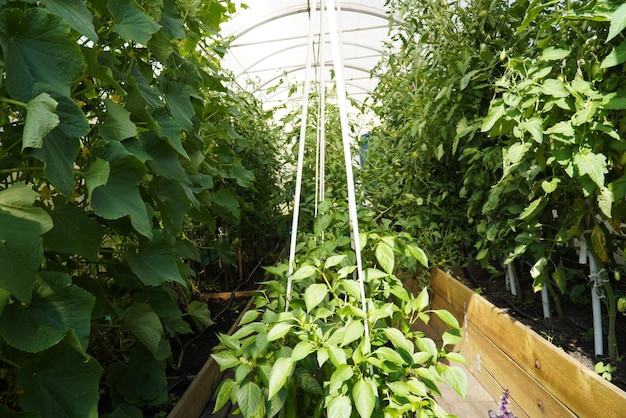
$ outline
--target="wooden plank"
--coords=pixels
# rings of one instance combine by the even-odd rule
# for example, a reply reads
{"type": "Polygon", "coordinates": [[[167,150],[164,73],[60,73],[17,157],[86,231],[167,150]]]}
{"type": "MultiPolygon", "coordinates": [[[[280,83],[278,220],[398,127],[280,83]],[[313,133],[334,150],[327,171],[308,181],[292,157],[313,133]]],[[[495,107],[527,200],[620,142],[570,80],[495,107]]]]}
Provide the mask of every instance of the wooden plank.
{"type": "MultiPolygon", "coordinates": [[[[511,398],[521,410],[514,410],[516,415],[522,415],[520,412],[532,417],[569,418],[576,416],[552,394],[541,385],[528,373],[524,370],[506,353],[501,350],[492,340],[489,335],[483,334],[473,323],[470,318],[464,333],[462,341],[457,347],[469,363],[468,368],[477,379],[482,382],[482,377],[485,373],[497,382],[499,387],[495,388],[498,392],[490,392],[497,400],[502,394],[503,387],[510,390],[511,398]],[[534,388],[530,392],[527,388],[534,388]]],[[[433,300],[433,309],[449,309],[449,305],[440,298],[433,300]]],[[[484,385],[488,389],[486,381],[484,385]]]]}
{"type": "Polygon", "coordinates": [[[255,290],[243,290],[245,291],[227,292],[221,292],[204,294],[203,297],[207,299],[229,299],[232,297],[236,298],[245,297],[251,297],[255,294],[255,290]]]}
{"type": "MultiPolygon", "coordinates": [[[[436,398],[444,406],[448,409],[448,412],[452,412],[461,417],[484,417],[489,409],[496,410],[498,401],[503,392],[503,388],[485,368],[481,368],[477,371],[476,363],[472,360],[475,359],[466,347],[459,345],[454,350],[459,350],[466,358],[469,364],[460,366],[467,374],[469,387],[467,397],[463,401],[454,393],[443,398],[436,398]],[[447,405],[459,403],[460,402],[474,404],[481,407],[481,414],[461,414],[453,411],[456,407],[456,405],[451,408],[447,405]],[[488,395],[489,402],[484,402],[488,399],[482,394],[477,397],[476,393],[480,393],[484,390],[488,395]],[[482,391],[479,387],[472,387],[475,385],[482,387],[482,391]]],[[[441,332],[436,332],[432,327],[419,321],[414,325],[413,329],[424,332],[426,336],[435,341],[439,347],[441,344],[441,332]]],[[[517,404],[514,399],[510,399],[511,408],[517,418],[529,418],[517,404]]],[[[446,390],[445,386],[440,386],[440,390],[446,390]]]]}
{"type": "MultiPolygon", "coordinates": [[[[221,380],[222,374],[219,369],[219,365],[210,357],[177,403],[168,415],[168,418],[189,418],[200,417],[204,409],[221,380]]],[[[227,334],[231,334],[235,332],[244,314],[252,307],[254,298],[251,298],[245,307],[235,321],[227,334]]]]}
{"type": "Polygon", "coordinates": [[[575,414],[582,417],[593,416],[614,417],[621,416],[626,408],[626,393],[603,379],[565,353],[559,350],[528,327],[512,319],[502,310],[496,307],[466,287],[462,283],[439,270],[435,270],[431,281],[435,294],[448,301],[456,307],[451,313],[463,322],[463,315],[460,311],[465,305],[468,322],[487,336],[492,336],[494,344],[503,352],[513,359],[518,366],[536,380],[547,392],[552,394],[575,414]]]}
{"type": "MultiPolygon", "coordinates": [[[[505,387],[510,390],[513,412],[520,418],[524,416],[541,417],[572,417],[573,415],[553,396],[542,387],[491,341],[489,337],[483,334],[469,321],[464,328],[462,341],[454,349],[462,354],[468,363],[466,367],[495,399],[499,399],[505,387]],[[527,393],[529,387],[535,387],[531,397],[527,393]],[[541,402],[543,408],[536,406],[541,402]]],[[[431,309],[444,309],[450,312],[459,312],[442,298],[435,294],[431,301],[431,309]]],[[[431,326],[440,334],[450,327],[433,317],[431,326]]]]}

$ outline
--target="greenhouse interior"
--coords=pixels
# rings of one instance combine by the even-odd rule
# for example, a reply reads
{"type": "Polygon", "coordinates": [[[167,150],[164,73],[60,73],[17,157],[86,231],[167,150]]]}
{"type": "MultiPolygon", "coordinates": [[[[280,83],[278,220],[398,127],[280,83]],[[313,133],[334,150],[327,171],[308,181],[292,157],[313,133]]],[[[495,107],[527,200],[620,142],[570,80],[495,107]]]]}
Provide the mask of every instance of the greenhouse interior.
{"type": "Polygon", "coordinates": [[[626,271],[626,3],[607,0],[3,0],[0,11],[0,418],[197,418],[241,416],[245,418],[538,417],[621,417],[626,412],[626,271]]]}

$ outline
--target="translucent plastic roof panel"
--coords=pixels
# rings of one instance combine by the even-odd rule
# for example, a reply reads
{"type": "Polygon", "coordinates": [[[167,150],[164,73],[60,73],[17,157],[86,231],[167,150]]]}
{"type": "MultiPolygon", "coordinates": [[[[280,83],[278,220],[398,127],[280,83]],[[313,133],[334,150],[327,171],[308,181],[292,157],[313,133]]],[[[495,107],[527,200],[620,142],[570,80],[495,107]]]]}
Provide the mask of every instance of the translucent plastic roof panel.
{"type": "MultiPolygon", "coordinates": [[[[241,8],[231,20],[222,26],[224,36],[232,39],[229,51],[223,61],[223,66],[233,72],[238,83],[254,91],[267,107],[275,107],[289,100],[289,89],[295,85],[301,90],[305,76],[309,27],[313,25],[312,71],[310,80],[319,82],[323,78],[327,86],[331,85],[332,54],[326,13],[319,14],[320,1],[294,0],[251,0],[247,3],[248,9],[241,8]],[[310,8],[314,10],[312,22],[309,16],[310,8]]],[[[339,9],[338,20],[345,81],[348,97],[362,103],[378,82],[371,77],[371,70],[380,60],[383,44],[389,38],[389,20],[384,0],[367,0],[345,1],[335,0],[335,6],[339,9]]]]}

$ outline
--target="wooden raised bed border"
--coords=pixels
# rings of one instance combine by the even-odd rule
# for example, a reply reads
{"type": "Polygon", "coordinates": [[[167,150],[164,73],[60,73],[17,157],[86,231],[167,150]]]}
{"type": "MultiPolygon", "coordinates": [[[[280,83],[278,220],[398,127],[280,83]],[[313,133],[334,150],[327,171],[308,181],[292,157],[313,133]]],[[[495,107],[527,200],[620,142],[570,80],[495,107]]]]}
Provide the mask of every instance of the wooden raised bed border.
{"type": "MultiPolygon", "coordinates": [[[[214,392],[221,380],[222,374],[218,365],[211,356],[203,366],[169,414],[167,418],[191,418],[200,417],[214,392]]],[[[229,336],[235,332],[244,314],[252,307],[254,291],[245,291],[245,294],[240,296],[249,296],[251,297],[247,304],[235,321],[228,332],[229,336]]],[[[226,298],[231,296],[234,292],[224,292],[223,295],[218,296],[218,298],[226,298]]]]}
{"type": "MultiPolygon", "coordinates": [[[[431,282],[433,293],[431,299],[431,309],[446,309],[456,317],[462,328],[462,342],[455,348],[468,360],[467,368],[495,399],[499,399],[504,389],[509,389],[513,413],[518,417],[544,417],[548,418],[569,417],[615,417],[624,416],[626,409],[626,392],[611,384],[570,356],[547,341],[530,328],[507,315],[505,310],[498,308],[451,276],[439,269],[433,269],[431,282]]],[[[433,315],[429,325],[440,335],[448,328],[433,315]]]]}

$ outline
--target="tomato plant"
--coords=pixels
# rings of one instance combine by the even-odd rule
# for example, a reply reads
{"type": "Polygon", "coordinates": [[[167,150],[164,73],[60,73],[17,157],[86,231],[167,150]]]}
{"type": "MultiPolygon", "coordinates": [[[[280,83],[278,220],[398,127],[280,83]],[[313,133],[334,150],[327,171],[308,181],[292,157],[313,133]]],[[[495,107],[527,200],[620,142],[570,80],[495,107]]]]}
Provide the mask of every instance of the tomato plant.
{"type": "MultiPolygon", "coordinates": [[[[465,2],[397,1],[389,2],[404,23],[394,32],[397,43],[379,66],[380,83],[376,95],[381,124],[370,143],[370,151],[378,157],[371,169],[369,182],[376,183],[371,198],[397,225],[416,236],[425,235],[420,243],[439,262],[478,262],[494,274],[502,271],[508,263],[530,271],[535,292],[547,286],[558,305],[560,294],[570,292],[568,275],[561,274],[563,254],[572,241],[585,238],[601,267],[622,263],[621,227],[624,214],[623,128],[624,124],[623,76],[619,67],[626,61],[621,36],[626,8],[611,2],[558,1],[554,2],[526,1],[499,2],[477,0],[465,2]],[[457,237],[456,244],[444,241],[454,231],[457,237]],[[424,234],[411,229],[420,226],[424,234]]],[[[605,298],[614,325],[615,297],[605,298]]],[[[619,288],[616,280],[604,284],[608,296],[619,288]]],[[[610,342],[610,357],[618,355],[610,342]]]]}

